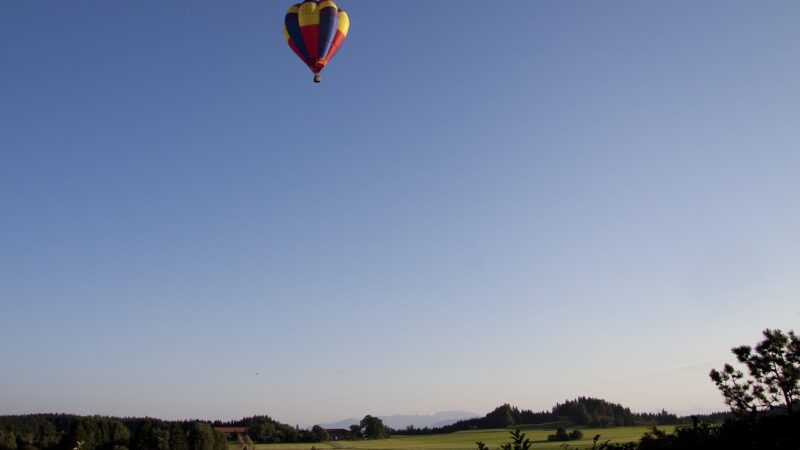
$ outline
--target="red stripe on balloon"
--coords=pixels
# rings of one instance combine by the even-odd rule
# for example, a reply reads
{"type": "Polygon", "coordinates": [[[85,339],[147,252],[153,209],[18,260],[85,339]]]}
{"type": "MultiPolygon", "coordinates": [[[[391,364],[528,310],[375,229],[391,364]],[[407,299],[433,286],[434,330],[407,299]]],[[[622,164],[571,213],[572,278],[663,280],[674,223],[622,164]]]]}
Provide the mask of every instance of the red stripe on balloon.
{"type": "Polygon", "coordinates": [[[301,26],[301,31],[304,43],[308,53],[309,59],[308,63],[309,67],[313,67],[317,62],[319,58],[319,23],[314,25],[301,26]]]}

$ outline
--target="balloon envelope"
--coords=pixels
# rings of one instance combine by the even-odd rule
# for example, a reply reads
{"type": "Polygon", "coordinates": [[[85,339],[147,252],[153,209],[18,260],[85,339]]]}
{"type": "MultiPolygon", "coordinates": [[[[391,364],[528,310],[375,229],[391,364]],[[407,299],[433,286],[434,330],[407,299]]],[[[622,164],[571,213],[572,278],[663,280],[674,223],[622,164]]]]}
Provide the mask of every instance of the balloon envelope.
{"type": "Polygon", "coordinates": [[[338,8],[334,2],[329,0],[305,0],[304,2],[293,5],[286,13],[283,32],[285,39],[290,47],[311,70],[314,74],[318,74],[327,64],[341,46],[349,30],[349,18],[346,12],[338,8]]]}

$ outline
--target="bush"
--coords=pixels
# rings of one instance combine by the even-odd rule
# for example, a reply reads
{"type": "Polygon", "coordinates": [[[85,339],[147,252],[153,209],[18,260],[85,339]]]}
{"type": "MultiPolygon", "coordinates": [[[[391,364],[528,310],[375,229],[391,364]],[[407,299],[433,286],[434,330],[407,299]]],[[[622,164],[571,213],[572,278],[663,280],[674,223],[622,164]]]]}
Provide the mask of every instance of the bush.
{"type": "Polygon", "coordinates": [[[583,438],[583,435],[581,431],[576,429],[568,433],[563,427],[558,427],[555,434],[548,435],[547,440],[552,442],[557,441],[563,441],[578,440],[583,438]]]}

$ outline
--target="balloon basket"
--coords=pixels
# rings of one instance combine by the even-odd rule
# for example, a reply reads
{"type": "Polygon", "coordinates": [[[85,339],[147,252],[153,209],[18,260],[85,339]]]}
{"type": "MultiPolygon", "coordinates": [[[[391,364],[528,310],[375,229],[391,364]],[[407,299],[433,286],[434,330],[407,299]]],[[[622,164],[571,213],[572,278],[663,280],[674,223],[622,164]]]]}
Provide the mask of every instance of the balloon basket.
{"type": "Polygon", "coordinates": [[[317,74],[317,75],[314,76],[314,83],[320,83],[321,81],[321,76],[317,74]]]}

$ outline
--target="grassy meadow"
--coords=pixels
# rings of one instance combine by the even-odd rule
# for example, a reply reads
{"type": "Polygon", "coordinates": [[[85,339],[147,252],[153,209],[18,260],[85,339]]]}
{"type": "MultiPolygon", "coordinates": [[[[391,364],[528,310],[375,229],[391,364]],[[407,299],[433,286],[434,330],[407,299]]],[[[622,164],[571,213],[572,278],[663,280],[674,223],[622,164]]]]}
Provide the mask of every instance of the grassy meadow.
{"type": "MultiPolygon", "coordinates": [[[[396,436],[382,440],[339,441],[326,443],[280,444],[257,445],[256,450],[309,450],[313,446],[319,449],[391,450],[473,450],[477,448],[475,441],[482,441],[493,449],[510,440],[509,429],[493,429],[489,430],[466,431],[447,434],[420,436],[396,436]]],[[[581,428],[584,438],[580,440],[566,442],[572,448],[582,449],[592,447],[592,438],[597,434],[601,434],[601,441],[624,442],[637,441],[650,427],[617,427],[615,428],[581,428]]],[[[561,449],[564,442],[547,442],[548,434],[554,434],[555,430],[521,426],[527,437],[533,441],[533,449],[561,449]]],[[[674,426],[658,427],[668,432],[673,430],[674,426]]],[[[229,450],[240,450],[239,445],[231,445],[229,450]]]]}

